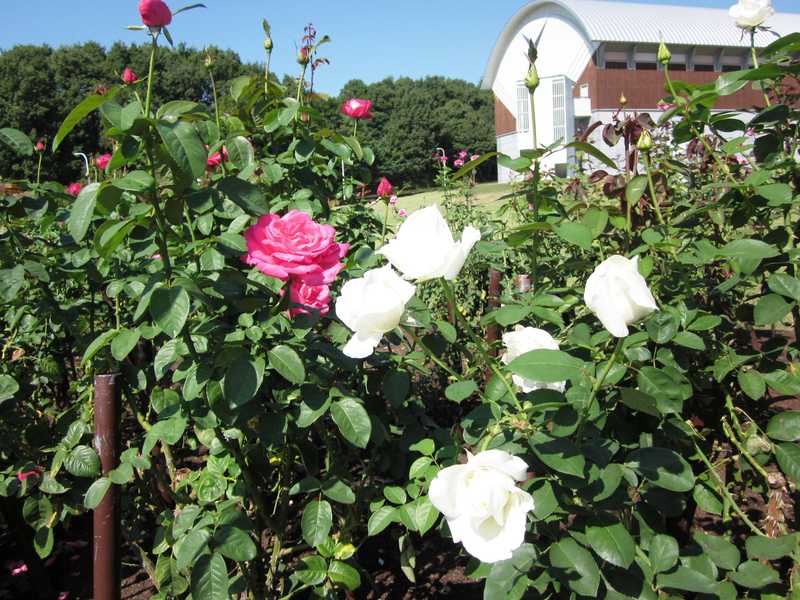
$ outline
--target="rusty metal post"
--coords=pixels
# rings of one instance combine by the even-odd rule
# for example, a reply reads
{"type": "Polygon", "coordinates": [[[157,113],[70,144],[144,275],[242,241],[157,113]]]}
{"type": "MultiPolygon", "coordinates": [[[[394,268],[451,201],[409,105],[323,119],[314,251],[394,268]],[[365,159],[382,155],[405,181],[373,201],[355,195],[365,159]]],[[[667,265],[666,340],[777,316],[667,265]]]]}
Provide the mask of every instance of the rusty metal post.
{"type": "MultiPolygon", "coordinates": [[[[488,306],[490,311],[496,310],[499,306],[500,287],[501,279],[501,273],[497,270],[493,268],[489,268],[488,306]]],[[[496,322],[487,327],[486,334],[486,341],[492,344],[499,339],[499,326],[496,322]]],[[[497,356],[497,349],[493,347],[491,351],[493,356],[497,356]]]]}
{"type": "MultiPolygon", "coordinates": [[[[116,487],[112,485],[106,493],[101,503],[95,508],[93,518],[93,580],[94,600],[119,600],[121,591],[120,570],[120,524],[119,501],[116,487]]],[[[100,458],[103,476],[107,476],[118,464],[119,446],[119,404],[120,392],[117,374],[97,375],[94,380],[95,420],[95,431],[94,446],[100,458]]]]}

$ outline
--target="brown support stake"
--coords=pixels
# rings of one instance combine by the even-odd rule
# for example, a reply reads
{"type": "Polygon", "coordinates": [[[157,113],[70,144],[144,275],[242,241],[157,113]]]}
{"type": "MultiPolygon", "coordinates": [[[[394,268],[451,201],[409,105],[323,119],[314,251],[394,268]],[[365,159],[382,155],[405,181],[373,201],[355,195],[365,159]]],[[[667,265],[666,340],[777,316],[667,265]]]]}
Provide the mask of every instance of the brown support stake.
{"type": "MultiPolygon", "coordinates": [[[[120,575],[120,524],[119,501],[116,488],[113,484],[106,493],[100,504],[95,508],[93,518],[93,578],[94,600],[119,600],[121,588],[120,575]]],[[[120,392],[117,374],[97,375],[94,380],[95,420],[95,431],[94,446],[100,458],[103,477],[118,465],[119,443],[119,406],[120,392]]]]}

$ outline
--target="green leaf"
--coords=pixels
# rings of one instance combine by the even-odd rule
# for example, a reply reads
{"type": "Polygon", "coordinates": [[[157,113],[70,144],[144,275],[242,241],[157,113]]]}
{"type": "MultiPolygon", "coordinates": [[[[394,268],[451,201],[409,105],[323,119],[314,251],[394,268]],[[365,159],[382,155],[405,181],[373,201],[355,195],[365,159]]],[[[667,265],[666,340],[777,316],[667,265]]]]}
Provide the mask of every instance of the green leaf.
{"type": "Polygon", "coordinates": [[[476,383],[472,380],[467,380],[463,381],[459,381],[448,385],[445,391],[445,396],[450,400],[456,402],[460,402],[471,396],[471,395],[477,391],[478,387],[476,383]]]}
{"type": "Polygon", "coordinates": [[[15,379],[9,375],[4,374],[0,376],[0,403],[1,403],[10,399],[18,392],[19,386],[15,379]]]}
{"type": "Polygon", "coordinates": [[[149,173],[139,170],[134,170],[122,178],[116,179],[112,182],[113,186],[121,190],[137,193],[149,192],[155,190],[155,181],[149,173]]]}
{"type": "Polygon", "coordinates": [[[81,365],[82,367],[89,363],[95,355],[111,341],[117,334],[117,330],[109,330],[98,335],[90,344],[85,351],[81,361],[81,365]]]}
{"type": "Polygon", "coordinates": [[[635,542],[622,523],[600,525],[587,525],[586,530],[586,538],[593,551],[605,561],[627,570],[635,559],[635,542]]]}
{"type": "Polygon", "coordinates": [[[34,151],[34,145],[28,136],[21,131],[11,128],[2,128],[0,131],[0,142],[4,143],[17,153],[24,156],[31,156],[34,151]]]}
{"type": "Polygon", "coordinates": [[[440,514],[438,510],[432,504],[428,496],[423,496],[398,508],[396,513],[398,517],[410,530],[419,532],[422,536],[434,525],[440,514]]]}
{"type": "Polygon", "coordinates": [[[800,411],[784,411],[771,417],[768,423],[766,432],[769,437],[775,440],[791,442],[800,440],[800,411]]]}
{"type": "Polygon", "coordinates": [[[625,193],[626,203],[631,206],[633,206],[637,204],[641,198],[648,184],[647,177],[643,175],[635,175],[628,183],[625,189],[625,193]]]}
{"type": "Polygon", "coordinates": [[[53,141],[52,151],[55,152],[61,144],[65,138],[79,122],[88,115],[99,108],[104,104],[112,100],[120,90],[120,86],[112,86],[104,95],[95,94],[88,96],[73,109],[66,118],[60,127],[53,141]]]}
{"type": "Polygon", "coordinates": [[[87,490],[84,497],[84,505],[86,509],[91,510],[95,509],[102,501],[112,484],[109,478],[102,477],[92,483],[87,490]]]}
{"type": "Polygon", "coordinates": [[[538,349],[526,353],[516,358],[509,363],[508,367],[511,372],[524,378],[535,381],[550,383],[559,382],[569,379],[580,379],[584,362],[560,350],[538,349]]]}
{"type": "Polygon", "coordinates": [[[91,223],[93,217],[99,191],[102,185],[98,183],[91,183],[82,189],[76,200],[72,204],[69,215],[67,219],[67,227],[70,234],[76,242],[80,243],[85,237],[91,223]]]}
{"type": "Polygon", "coordinates": [[[368,521],[368,536],[374,536],[380,533],[394,521],[396,520],[396,508],[389,506],[382,506],[371,515],[368,521]]]}
{"type": "Polygon", "coordinates": [[[740,370],[737,375],[737,379],[740,387],[747,396],[754,400],[760,400],[764,395],[766,391],[766,383],[760,373],[754,370],[740,370]]]}
{"type": "Polygon", "coordinates": [[[658,344],[665,344],[674,337],[678,329],[678,324],[677,319],[672,316],[669,312],[663,311],[658,311],[646,322],[646,329],[651,339],[658,344]]]}
{"type": "Polygon", "coordinates": [[[177,567],[179,571],[186,572],[195,565],[199,557],[207,552],[209,543],[211,536],[209,530],[203,527],[199,527],[192,530],[182,538],[178,542],[173,550],[174,555],[177,561],[177,567]]]}
{"type": "Polygon", "coordinates": [[[621,402],[632,409],[653,416],[660,417],[661,413],[658,408],[656,400],[651,396],[643,392],[633,389],[625,388],[621,390],[621,402]]]}
{"type": "Polygon", "coordinates": [[[574,141],[565,145],[565,148],[573,148],[581,152],[588,154],[612,169],[618,169],[618,165],[609,157],[595,146],[595,145],[579,141],[574,141]]]}
{"type": "Polygon", "coordinates": [[[494,320],[501,326],[506,327],[520,321],[529,315],[531,311],[530,307],[517,304],[509,304],[493,312],[494,320]]]}
{"type": "Polygon", "coordinates": [[[677,541],[672,537],[667,535],[659,534],[653,537],[650,543],[649,558],[654,573],[658,573],[668,571],[677,563],[679,554],[679,547],[677,541]]]}
{"type": "Polygon", "coordinates": [[[353,398],[344,398],[331,404],[330,412],[334,422],[338,427],[344,438],[358,448],[366,448],[370,438],[371,432],[371,423],[368,414],[362,405],[353,398]]]}
{"type": "Polygon", "coordinates": [[[302,557],[303,568],[296,571],[294,573],[302,583],[313,586],[318,585],[324,582],[327,576],[328,564],[321,556],[315,555],[302,557]]]}
{"type": "Polygon", "coordinates": [[[268,352],[268,358],[270,367],[276,370],[279,374],[292,383],[299,385],[304,382],[306,375],[303,363],[297,353],[291,348],[285,345],[277,345],[268,352]]]}
{"type": "Polygon", "coordinates": [[[89,446],[83,445],[79,445],[72,449],[69,455],[64,459],[64,468],[71,474],[77,477],[94,477],[100,473],[100,460],[95,450],[89,446]]]}
{"type": "Polygon", "coordinates": [[[242,356],[233,361],[226,370],[223,387],[223,395],[231,409],[240,407],[247,403],[254,398],[262,383],[265,366],[263,359],[259,357],[253,360],[246,356],[242,356]]]}
{"type": "Polygon", "coordinates": [[[759,299],[754,310],[754,321],[757,326],[770,325],[782,321],[785,316],[791,311],[793,304],[787,303],[781,295],[775,294],[767,294],[759,299]]]}
{"type": "Polygon", "coordinates": [[[532,160],[523,156],[513,159],[508,156],[500,153],[497,158],[497,162],[498,166],[504,167],[519,173],[529,171],[532,164],[532,160]]]}
{"type": "Polygon", "coordinates": [[[728,540],[720,536],[706,534],[702,532],[696,531],[693,536],[694,541],[702,548],[704,552],[718,567],[728,570],[734,570],[739,564],[741,560],[741,556],[739,551],[735,545],[728,540]]]}
{"type": "Polygon", "coordinates": [[[739,239],[728,243],[719,250],[718,254],[723,257],[751,259],[763,259],[777,256],[779,252],[774,246],[759,240],[751,239],[739,239]]]}
{"type": "Polygon", "coordinates": [[[775,446],[774,450],[775,456],[779,466],[785,475],[796,485],[800,484],[800,447],[792,443],[783,443],[775,446]]]}
{"type": "Polygon", "coordinates": [[[231,176],[223,179],[217,184],[218,190],[234,203],[248,213],[255,216],[259,216],[265,213],[269,212],[269,204],[260,189],[255,185],[236,177],[231,176]]]}
{"type": "Polygon", "coordinates": [[[688,492],[694,487],[695,479],[690,466],[680,455],[669,449],[656,447],[641,448],[630,453],[627,458],[627,465],[637,471],[656,485],[673,492],[688,492]]]}
{"type": "Polygon", "coordinates": [[[596,562],[589,552],[570,537],[565,537],[550,547],[549,554],[550,564],[557,569],[566,571],[565,578],[569,587],[578,594],[585,596],[597,596],[600,580],[600,572],[596,562]]]}
{"type": "Polygon", "coordinates": [[[749,559],[776,560],[786,556],[791,556],[798,548],[798,535],[795,533],[775,537],[774,539],[760,536],[752,536],[746,539],[745,544],[747,555],[749,559]]]}
{"type": "Polygon", "coordinates": [[[248,532],[235,525],[222,525],[216,529],[213,537],[214,549],[226,557],[238,562],[253,560],[257,554],[257,548],[253,540],[248,532]]]}
{"type": "Polygon", "coordinates": [[[793,192],[791,186],[785,183],[774,183],[755,187],[755,191],[761,196],[767,199],[769,207],[777,207],[792,203],[793,199],[793,192]]]}
{"type": "Polygon", "coordinates": [[[575,245],[585,250],[589,250],[594,236],[588,227],[581,223],[566,221],[554,227],[555,233],[562,239],[568,243],[575,245]]]}
{"type": "Polygon", "coordinates": [[[768,282],[769,288],[774,292],[794,300],[800,302],[800,280],[783,273],[774,273],[769,277],[768,282]]]}
{"type": "Polygon", "coordinates": [[[156,122],[156,128],[170,155],[180,170],[187,175],[191,175],[195,179],[201,178],[205,173],[208,156],[203,143],[194,126],[186,121],[179,120],[173,123],[162,121],[156,122]]]}
{"type": "Polygon", "coordinates": [[[532,435],[529,440],[529,444],[539,459],[546,465],[555,471],[583,479],[585,466],[585,459],[579,448],[565,438],[554,438],[540,431],[532,435]]]}
{"type": "Polygon", "coordinates": [[[202,555],[193,566],[191,570],[191,591],[193,600],[229,600],[229,582],[227,568],[223,556],[216,552],[210,555],[202,555]]]}
{"type": "Polygon", "coordinates": [[[679,566],[676,571],[669,573],[663,573],[657,576],[657,584],[659,588],[670,588],[699,593],[714,594],[718,582],[704,574],[684,566],[679,566]]]}
{"type": "Polygon", "coordinates": [[[701,337],[694,333],[686,331],[682,331],[677,333],[673,339],[674,343],[681,346],[695,350],[702,351],[706,349],[705,343],[701,337]]]}
{"type": "Polygon", "coordinates": [[[228,152],[230,162],[234,167],[240,171],[249,167],[255,163],[255,155],[253,147],[249,140],[242,136],[237,136],[227,140],[225,146],[228,152]]]}
{"type": "Polygon", "coordinates": [[[759,589],[772,584],[780,583],[781,579],[778,573],[771,566],[755,561],[748,561],[741,564],[736,572],[730,575],[730,579],[735,583],[743,587],[754,589],[759,589]]]}
{"type": "Polygon", "coordinates": [[[337,479],[333,479],[325,482],[322,485],[322,491],[325,496],[336,502],[343,504],[354,504],[356,500],[355,494],[349,486],[342,481],[337,479]]]}
{"type": "Polygon", "coordinates": [[[176,338],[183,330],[190,311],[190,298],[186,290],[181,287],[174,287],[170,288],[162,287],[155,290],[151,297],[149,305],[149,312],[161,331],[172,338],[176,338]]]}
{"type": "Polygon", "coordinates": [[[118,331],[111,344],[111,352],[114,359],[120,362],[124,360],[128,355],[136,346],[140,339],[140,333],[138,329],[132,330],[125,328],[118,331]]]}
{"type": "Polygon", "coordinates": [[[344,586],[349,590],[354,590],[359,587],[361,583],[360,574],[356,569],[344,562],[336,560],[332,560],[328,572],[328,576],[332,582],[344,586]]]}
{"type": "Polygon", "coordinates": [[[320,501],[314,500],[309,503],[303,512],[301,523],[301,529],[303,538],[309,546],[316,547],[323,543],[326,539],[332,527],[332,509],[330,504],[324,500],[320,501]]]}
{"type": "Polygon", "coordinates": [[[401,505],[405,503],[407,499],[406,493],[403,487],[396,486],[385,486],[383,489],[383,494],[386,499],[395,504],[401,505]]]}

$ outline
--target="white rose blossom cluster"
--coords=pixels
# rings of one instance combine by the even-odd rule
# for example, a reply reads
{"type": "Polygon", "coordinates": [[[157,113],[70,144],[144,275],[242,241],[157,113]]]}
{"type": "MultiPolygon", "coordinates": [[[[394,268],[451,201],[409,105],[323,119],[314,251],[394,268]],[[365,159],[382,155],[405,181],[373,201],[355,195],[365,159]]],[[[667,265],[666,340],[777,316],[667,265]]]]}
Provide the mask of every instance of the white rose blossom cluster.
{"type": "MultiPolygon", "coordinates": [[[[406,280],[421,282],[441,277],[450,281],[459,274],[471,249],[480,238],[480,232],[472,226],[465,228],[457,243],[437,206],[432,206],[415,212],[402,224],[395,238],[378,250],[391,264],[367,271],[362,277],[346,282],[336,303],[336,313],[343,323],[354,332],[342,351],[351,358],[364,358],[372,354],[385,333],[392,331],[402,322],[406,305],[417,289],[406,280]],[[392,267],[403,273],[401,278],[392,267]]],[[[516,485],[527,479],[528,466],[522,459],[499,449],[492,449],[473,455],[467,452],[467,462],[442,469],[432,481],[428,493],[429,501],[445,516],[455,543],[461,542],[468,553],[487,563],[509,559],[524,540],[527,515],[534,507],[533,496],[516,485]]],[[[657,309],[657,305],[644,279],[638,271],[638,257],[631,259],[616,255],[604,260],[587,279],[584,297],[587,307],[594,312],[607,330],[615,337],[628,336],[628,327],[657,309]]],[[[541,329],[520,326],[502,336],[506,349],[501,361],[506,364],[528,352],[539,349],[559,350],[558,342],[547,332],[541,329]]],[[[547,383],[530,380],[514,375],[513,383],[526,393],[541,389],[565,390],[566,382],[547,383]]]]}
{"type": "Polygon", "coordinates": [[[397,327],[402,320],[406,304],[414,294],[416,288],[405,280],[425,281],[441,277],[451,281],[459,274],[471,249],[480,238],[480,230],[470,226],[465,228],[459,242],[455,241],[448,225],[438,207],[434,205],[417,211],[408,217],[400,227],[395,238],[378,250],[404,276],[400,278],[390,266],[369,270],[360,278],[351,280],[344,284],[340,295],[336,302],[336,314],[354,334],[343,349],[344,354],[352,358],[360,359],[370,356],[384,335],[397,327]]]}
{"type": "Polygon", "coordinates": [[[753,29],[762,25],[764,21],[774,15],[775,12],[771,0],[739,0],[736,4],[731,6],[729,10],[729,15],[736,21],[736,25],[743,29],[753,29]]]}

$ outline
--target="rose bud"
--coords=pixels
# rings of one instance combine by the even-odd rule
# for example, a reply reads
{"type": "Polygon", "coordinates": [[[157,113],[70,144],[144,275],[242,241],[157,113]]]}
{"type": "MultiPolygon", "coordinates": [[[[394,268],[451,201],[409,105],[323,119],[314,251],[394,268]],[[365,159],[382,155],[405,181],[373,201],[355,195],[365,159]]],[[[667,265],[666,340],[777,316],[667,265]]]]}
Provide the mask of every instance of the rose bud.
{"type": "Polygon", "coordinates": [[[168,6],[161,0],[141,0],[139,4],[139,10],[142,21],[146,26],[156,28],[166,27],[172,23],[172,13],[168,6]]]}
{"type": "Polygon", "coordinates": [[[380,197],[387,198],[393,194],[393,186],[386,177],[382,177],[379,182],[376,193],[380,197]]]}
{"type": "Polygon", "coordinates": [[[123,82],[127,85],[131,85],[137,82],[139,79],[135,72],[130,68],[126,67],[123,72],[122,77],[123,82]]]}

